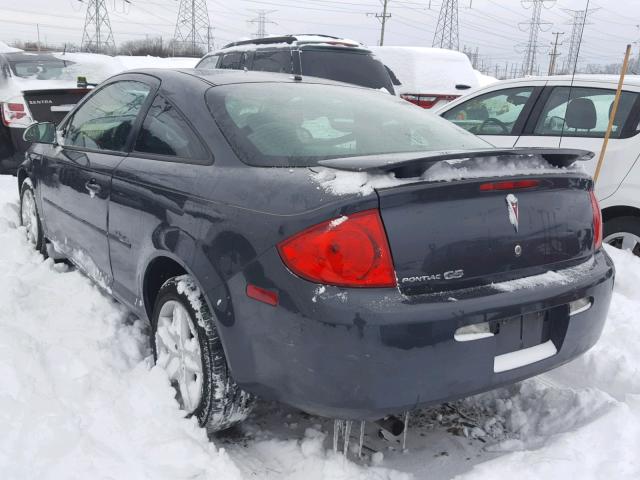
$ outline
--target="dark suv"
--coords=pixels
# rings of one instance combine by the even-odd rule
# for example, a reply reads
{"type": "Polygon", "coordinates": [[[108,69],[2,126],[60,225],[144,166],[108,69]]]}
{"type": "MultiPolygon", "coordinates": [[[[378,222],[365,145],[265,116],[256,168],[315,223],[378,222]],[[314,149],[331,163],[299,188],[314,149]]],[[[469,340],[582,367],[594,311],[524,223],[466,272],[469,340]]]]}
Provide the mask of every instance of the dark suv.
{"type": "Polygon", "coordinates": [[[383,64],[363,45],[353,41],[324,35],[287,35],[283,36],[255,39],[230,43],[218,51],[205,56],[195,67],[201,69],[228,69],[261,71],[296,74],[323,78],[343,82],[374,89],[386,89],[390,94],[395,94],[391,75],[383,64]]]}

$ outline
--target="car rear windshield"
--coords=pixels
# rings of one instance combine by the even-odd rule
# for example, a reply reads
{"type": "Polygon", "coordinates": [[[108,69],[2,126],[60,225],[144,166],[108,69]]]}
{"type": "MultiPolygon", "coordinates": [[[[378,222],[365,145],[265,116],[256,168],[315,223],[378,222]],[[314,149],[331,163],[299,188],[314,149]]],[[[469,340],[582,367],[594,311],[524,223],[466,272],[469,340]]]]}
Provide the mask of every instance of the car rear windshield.
{"type": "Polygon", "coordinates": [[[9,60],[9,65],[14,75],[23,78],[30,78],[40,80],[62,79],[66,76],[67,70],[70,66],[74,65],[74,62],[58,59],[54,57],[46,58],[35,55],[33,57],[23,56],[9,60]]]}
{"type": "Polygon", "coordinates": [[[313,76],[352,84],[375,89],[385,89],[390,93],[394,93],[391,79],[383,64],[368,53],[343,51],[345,50],[323,48],[325,49],[304,49],[300,51],[301,61],[301,71],[303,75],[313,76]]]}
{"type": "Polygon", "coordinates": [[[312,166],[325,159],[407,152],[421,152],[473,148],[487,148],[491,145],[472,134],[425,110],[388,94],[354,87],[303,83],[284,83],[249,83],[215,87],[209,90],[207,100],[217,124],[241,160],[254,166],[312,166]]]}

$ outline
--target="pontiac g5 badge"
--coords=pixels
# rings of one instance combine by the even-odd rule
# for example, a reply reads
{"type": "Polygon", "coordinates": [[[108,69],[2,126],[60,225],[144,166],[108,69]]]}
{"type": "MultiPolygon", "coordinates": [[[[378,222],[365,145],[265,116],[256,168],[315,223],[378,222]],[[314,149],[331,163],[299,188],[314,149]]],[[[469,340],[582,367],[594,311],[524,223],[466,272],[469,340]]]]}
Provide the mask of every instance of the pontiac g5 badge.
{"type": "Polygon", "coordinates": [[[509,219],[514,228],[516,232],[518,232],[519,224],[519,215],[518,200],[516,196],[512,194],[508,194],[506,197],[506,202],[508,207],[508,211],[509,219]]]}

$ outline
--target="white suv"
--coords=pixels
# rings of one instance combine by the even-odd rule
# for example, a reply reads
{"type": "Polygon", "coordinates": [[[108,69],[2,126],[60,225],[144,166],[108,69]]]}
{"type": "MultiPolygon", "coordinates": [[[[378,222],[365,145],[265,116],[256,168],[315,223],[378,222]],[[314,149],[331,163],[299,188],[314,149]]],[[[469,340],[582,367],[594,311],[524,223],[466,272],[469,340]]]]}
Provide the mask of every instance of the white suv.
{"type": "MultiPolygon", "coordinates": [[[[558,147],[587,149],[596,153],[595,158],[583,165],[593,175],[606,130],[618,82],[618,76],[600,75],[576,75],[572,82],[571,76],[532,77],[499,82],[475,91],[446,105],[435,112],[454,123],[483,138],[498,147],[558,147]]],[[[640,120],[640,76],[627,76],[596,191],[603,212],[605,242],[620,248],[628,249],[640,256],[640,120]]]]}

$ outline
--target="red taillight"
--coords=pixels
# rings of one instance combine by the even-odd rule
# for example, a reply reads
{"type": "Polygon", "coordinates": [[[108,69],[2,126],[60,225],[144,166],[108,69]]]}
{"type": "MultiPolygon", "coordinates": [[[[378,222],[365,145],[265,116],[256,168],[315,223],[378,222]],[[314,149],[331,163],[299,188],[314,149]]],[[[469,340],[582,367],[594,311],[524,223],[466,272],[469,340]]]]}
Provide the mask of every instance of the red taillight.
{"type": "Polygon", "coordinates": [[[8,102],[0,104],[0,111],[2,119],[2,123],[6,126],[11,127],[26,127],[33,122],[24,103],[12,102],[8,102]]]}
{"type": "Polygon", "coordinates": [[[8,103],[7,106],[9,111],[16,112],[23,112],[25,111],[25,107],[24,104],[18,103],[8,103]]]}
{"type": "Polygon", "coordinates": [[[593,190],[589,191],[593,213],[593,218],[594,240],[594,250],[598,250],[602,245],[603,230],[602,229],[602,215],[598,200],[597,199],[593,190]]]}
{"type": "Polygon", "coordinates": [[[480,190],[483,191],[511,190],[531,188],[539,186],[539,180],[519,180],[517,181],[512,181],[494,182],[484,183],[479,186],[480,190]]]}
{"type": "Polygon", "coordinates": [[[456,95],[448,95],[426,94],[401,94],[400,97],[405,100],[426,109],[430,109],[440,101],[451,101],[459,97],[456,95]]]}
{"type": "Polygon", "coordinates": [[[283,261],[291,271],[303,278],[316,283],[353,287],[396,287],[396,282],[390,250],[380,215],[376,208],[319,224],[307,229],[280,243],[278,248],[283,261]]]}

